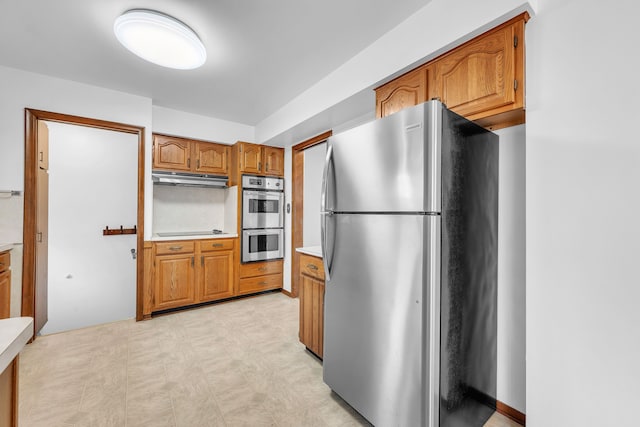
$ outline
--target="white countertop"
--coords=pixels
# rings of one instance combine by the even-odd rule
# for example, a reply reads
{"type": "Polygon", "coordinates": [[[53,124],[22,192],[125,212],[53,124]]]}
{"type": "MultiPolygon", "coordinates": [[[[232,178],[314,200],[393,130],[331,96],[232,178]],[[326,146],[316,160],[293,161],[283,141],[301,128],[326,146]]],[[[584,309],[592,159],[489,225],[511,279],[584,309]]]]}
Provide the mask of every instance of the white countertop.
{"type": "Polygon", "coordinates": [[[12,361],[20,352],[24,346],[31,338],[33,334],[33,319],[30,317],[15,317],[0,320],[0,372],[3,372],[12,361]]]}
{"type": "Polygon", "coordinates": [[[162,237],[155,234],[152,235],[151,241],[161,241],[184,240],[207,239],[238,238],[238,233],[222,233],[220,234],[216,234],[194,235],[172,236],[164,236],[162,237]]]}
{"type": "Polygon", "coordinates": [[[11,243],[4,243],[0,242],[0,252],[4,252],[5,251],[10,250],[13,248],[13,244],[11,243]]]}
{"type": "Polygon", "coordinates": [[[313,256],[317,257],[322,258],[322,251],[320,246],[307,246],[309,247],[304,247],[296,248],[296,251],[302,253],[313,256]]]}

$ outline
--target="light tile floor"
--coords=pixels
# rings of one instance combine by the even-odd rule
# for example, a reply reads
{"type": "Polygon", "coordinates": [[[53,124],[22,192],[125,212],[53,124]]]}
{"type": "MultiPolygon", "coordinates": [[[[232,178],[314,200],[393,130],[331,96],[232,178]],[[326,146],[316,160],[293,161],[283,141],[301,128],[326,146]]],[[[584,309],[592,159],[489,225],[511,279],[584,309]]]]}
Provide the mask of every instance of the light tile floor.
{"type": "MultiPolygon", "coordinates": [[[[298,340],[298,300],[276,293],[170,314],[144,322],[124,321],[41,337],[24,349],[20,357],[20,423],[21,427],[132,426],[357,426],[370,425],[322,382],[322,364],[307,352],[298,340]]],[[[519,425],[495,413],[486,427],[515,427],[519,425]]]]}

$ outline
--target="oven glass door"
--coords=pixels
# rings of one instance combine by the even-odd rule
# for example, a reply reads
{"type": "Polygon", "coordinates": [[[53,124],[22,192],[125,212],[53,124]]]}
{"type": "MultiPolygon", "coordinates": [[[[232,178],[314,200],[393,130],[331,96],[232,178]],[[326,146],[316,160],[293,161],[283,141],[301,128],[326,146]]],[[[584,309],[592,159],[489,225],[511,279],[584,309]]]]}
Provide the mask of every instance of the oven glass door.
{"type": "Polygon", "coordinates": [[[242,262],[258,261],[263,260],[278,259],[283,258],[284,252],[283,229],[269,229],[267,230],[244,230],[242,234],[242,245],[243,249],[242,254],[242,262]]]}
{"type": "Polygon", "coordinates": [[[283,192],[253,191],[244,190],[243,193],[243,202],[242,229],[273,228],[282,228],[284,225],[284,215],[283,211],[284,197],[283,192]]]}

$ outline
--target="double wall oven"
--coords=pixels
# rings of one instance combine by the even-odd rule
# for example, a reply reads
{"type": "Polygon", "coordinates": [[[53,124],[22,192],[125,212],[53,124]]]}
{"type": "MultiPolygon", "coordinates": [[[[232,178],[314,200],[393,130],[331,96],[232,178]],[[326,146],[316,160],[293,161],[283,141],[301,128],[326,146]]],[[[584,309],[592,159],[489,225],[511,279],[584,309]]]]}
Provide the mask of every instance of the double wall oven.
{"type": "Polygon", "coordinates": [[[247,262],[280,259],[284,258],[284,179],[273,177],[264,177],[248,175],[242,175],[242,263],[247,262]]]}

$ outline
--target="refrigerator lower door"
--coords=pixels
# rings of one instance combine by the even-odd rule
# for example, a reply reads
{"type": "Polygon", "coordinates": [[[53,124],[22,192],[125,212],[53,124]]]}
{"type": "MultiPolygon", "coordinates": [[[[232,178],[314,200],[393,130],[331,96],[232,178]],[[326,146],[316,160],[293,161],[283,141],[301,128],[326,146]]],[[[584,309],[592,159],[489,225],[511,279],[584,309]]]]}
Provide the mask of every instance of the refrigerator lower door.
{"type": "Polygon", "coordinates": [[[324,380],[335,392],[373,424],[379,426],[437,426],[439,385],[439,279],[440,217],[425,215],[337,214],[331,216],[329,228],[335,228],[331,277],[325,288],[324,358],[323,362],[324,380]]]}

